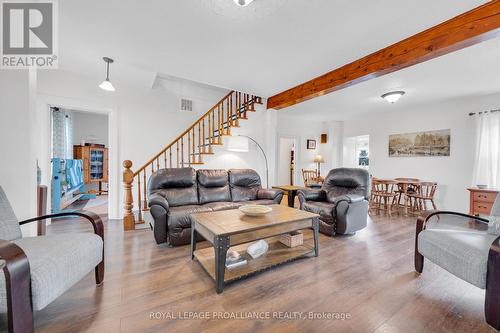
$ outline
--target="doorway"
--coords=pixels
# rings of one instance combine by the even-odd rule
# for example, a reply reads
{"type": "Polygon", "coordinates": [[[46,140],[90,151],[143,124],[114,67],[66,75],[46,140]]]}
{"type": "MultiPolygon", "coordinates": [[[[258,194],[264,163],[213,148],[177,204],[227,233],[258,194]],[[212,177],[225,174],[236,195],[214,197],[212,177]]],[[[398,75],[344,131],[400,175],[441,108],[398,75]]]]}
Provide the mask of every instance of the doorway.
{"type": "Polygon", "coordinates": [[[108,114],[75,110],[59,107],[50,107],[51,123],[51,185],[50,202],[51,212],[55,213],[65,210],[77,210],[84,209],[100,214],[106,214],[108,210],[109,154],[109,123],[108,114]]]}
{"type": "Polygon", "coordinates": [[[361,135],[359,136],[349,137],[344,140],[344,144],[343,155],[344,166],[348,167],[363,168],[368,170],[370,163],[369,135],[361,135]]]}
{"type": "Polygon", "coordinates": [[[293,137],[279,137],[278,146],[278,152],[277,175],[277,184],[282,185],[297,185],[297,170],[296,166],[297,156],[297,139],[293,137]]]}

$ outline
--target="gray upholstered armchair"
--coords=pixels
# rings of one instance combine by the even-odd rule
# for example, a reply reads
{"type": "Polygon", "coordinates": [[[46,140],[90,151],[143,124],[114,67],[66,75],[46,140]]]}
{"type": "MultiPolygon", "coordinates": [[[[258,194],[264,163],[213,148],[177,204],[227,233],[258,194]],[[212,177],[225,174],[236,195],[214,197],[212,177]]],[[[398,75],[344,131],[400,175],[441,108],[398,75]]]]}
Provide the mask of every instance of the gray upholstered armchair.
{"type": "Polygon", "coordinates": [[[34,328],[33,319],[33,312],[44,308],[94,269],[97,285],[102,283],[104,276],[104,233],[102,221],[96,213],[80,211],[68,212],[42,216],[19,222],[16,217],[2,188],[0,186],[0,262],[5,278],[0,278],[0,311],[7,314],[9,332],[33,332],[34,328]],[[20,225],[53,217],[72,216],[84,217],[93,224],[94,233],[84,233],[62,234],[22,238],[20,225]]]}
{"type": "Polygon", "coordinates": [[[439,211],[427,211],[417,219],[415,246],[415,269],[418,273],[422,273],[424,264],[424,258],[426,258],[454,275],[486,291],[485,300],[485,314],[486,322],[496,329],[500,331],[500,196],[498,196],[492,210],[492,216],[485,218],[477,217],[455,212],[439,211]]]}
{"type": "Polygon", "coordinates": [[[370,179],[369,174],[366,170],[357,168],[338,168],[330,171],[323,182],[321,189],[299,190],[298,195],[300,205],[300,209],[321,215],[320,216],[320,231],[325,234],[329,235],[342,234],[351,234],[366,227],[368,214],[368,203],[370,187],[370,179]]]}

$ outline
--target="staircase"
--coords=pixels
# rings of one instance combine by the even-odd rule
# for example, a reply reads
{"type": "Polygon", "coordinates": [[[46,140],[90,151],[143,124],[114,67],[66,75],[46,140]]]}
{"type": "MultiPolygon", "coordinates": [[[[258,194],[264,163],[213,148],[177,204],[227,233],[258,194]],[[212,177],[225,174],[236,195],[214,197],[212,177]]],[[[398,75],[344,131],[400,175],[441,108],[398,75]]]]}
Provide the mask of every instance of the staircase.
{"type": "Polygon", "coordinates": [[[148,211],[146,190],[148,177],[157,170],[164,168],[175,168],[202,165],[204,156],[214,154],[213,146],[222,145],[222,137],[231,135],[231,128],[239,126],[241,120],[248,119],[247,112],[255,112],[255,104],[262,104],[262,99],[256,96],[235,91],[231,91],[187,129],[146,163],[135,171],[132,170],[132,162],[128,160],[123,161],[123,180],[125,192],[124,199],[124,230],[134,230],[136,225],[144,223],[143,216],[148,211]],[[137,218],[132,211],[135,205],[138,209],[137,218]],[[135,186],[137,203],[134,205],[134,197],[133,192],[135,186]]]}

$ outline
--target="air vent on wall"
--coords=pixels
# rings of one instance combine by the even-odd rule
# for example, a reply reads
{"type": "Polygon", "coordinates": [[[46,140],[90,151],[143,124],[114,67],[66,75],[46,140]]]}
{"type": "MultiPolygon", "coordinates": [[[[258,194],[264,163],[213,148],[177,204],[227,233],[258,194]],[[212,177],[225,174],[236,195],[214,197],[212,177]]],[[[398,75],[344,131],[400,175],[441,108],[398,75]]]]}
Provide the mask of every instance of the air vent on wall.
{"type": "Polygon", "coordinates": [[[193,111],[193,101],[191,100],[182,98],[181,101],[181,111],[193,111]]]}

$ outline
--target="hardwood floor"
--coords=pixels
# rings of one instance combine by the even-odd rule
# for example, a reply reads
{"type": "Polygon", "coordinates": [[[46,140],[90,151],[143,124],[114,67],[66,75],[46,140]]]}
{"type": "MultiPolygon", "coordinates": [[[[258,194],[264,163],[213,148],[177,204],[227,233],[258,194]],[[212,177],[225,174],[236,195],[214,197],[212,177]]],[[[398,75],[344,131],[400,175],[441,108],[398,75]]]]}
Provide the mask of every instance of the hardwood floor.
{"type": "MultiPolygon", "coordinates": [[[[106,271],[103,285],[95,288],[93,272],[70,290],[35,316],[37,332],[228,332],[486,332],[496,332],[483,321],[484,291],[456,278],[427,260],[421,277],[413,270],[414,218],[390,217],[383,215],[372,217],[367,228],[353,236],[331,238],[320,235],[320,257],[300,259],[228,285],[221,295],[216,294],[213,282],[197,261],[190,261],[189,246],[171,248],[155,245],[151,231],[146,229],[123,233],[121,221],[106,221],[106,271]],[[251,312],[263,316],[269,314],[271,319],[250,320],[236,319],[150,319],[150,314],[160,312],[176,316],[185,312],[200,315],[206,311],[237,314],[251,312]],[[323,314],[335,312],[349,313],[349,320],[308,319],[300,320],[272,319],[280,313],[291,316],[296,312],[323,314]]],[[[85,223],[74,219],[55,222],[48,227],[48,233],[77,232],[91,229],[85,223]]],[[[306,233],[306,238],[311,239],[311,233],[306,233]]]]}

